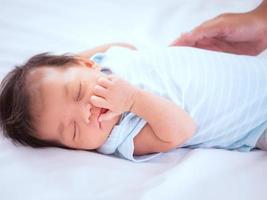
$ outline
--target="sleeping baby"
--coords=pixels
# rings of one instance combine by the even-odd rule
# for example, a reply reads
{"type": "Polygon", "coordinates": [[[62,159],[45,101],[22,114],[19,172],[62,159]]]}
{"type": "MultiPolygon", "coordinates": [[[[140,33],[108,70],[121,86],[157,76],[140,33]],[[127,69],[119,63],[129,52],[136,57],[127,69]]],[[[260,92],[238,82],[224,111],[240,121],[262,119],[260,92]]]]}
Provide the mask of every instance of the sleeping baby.
{"type": "Polygon", "coordinates": [[[47,53],[39,54],[31,58],[23,65],[15,67],[2,81],[1,85],[0,106],[0,120],[4,135],[11,138],[13,142],[34,147],[58,147],[70,149],[95,150],[103,154],[113,155],[137,162],[149,160],[164,152],[183,147],[194,148],[217,148],[242,151],[249,151],[255,147],[266,150],[267,110],[267,59],[257,57],[241,56],[186,47],[174,47],[137,50],[131,45],[120,43],[115,43],[101,46],[75,55],[70,54],[54,55],[47,53]]]}

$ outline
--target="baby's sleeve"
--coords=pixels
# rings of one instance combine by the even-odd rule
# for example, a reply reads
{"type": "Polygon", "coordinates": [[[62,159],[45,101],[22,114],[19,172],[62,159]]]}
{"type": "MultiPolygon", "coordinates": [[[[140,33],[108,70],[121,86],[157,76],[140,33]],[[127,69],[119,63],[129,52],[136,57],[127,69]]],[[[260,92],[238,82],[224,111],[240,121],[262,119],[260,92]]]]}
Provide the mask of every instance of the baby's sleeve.
{"type": "Polygon", "coordinates": [[[137,116],[132,113],[130,113],[128,118],[132,118],[129,121],[129,126],[131,126],[133,127],[129,134],[121,144],[119,145],[115,154],[116,154],[120,157],[122,157],[135,162],[142,162],[147,161],[159,155],[161,153],[147,154],[149,155],[139,156],[134,156],[134,138],[142,129],[146,124],[147,122],[143,119],[137,116]]]}
{"type": "Polygon", "coordinates": [[[89,58],[91,60],[97,63],[97,64],[101,64],[104,60],[106,56],[106,54],[104,53],[97,53],[95,54],[89,58]]]}
{"type": "Polygon", "coordinates": [[[132,113],[128,112],[123,115],[123,116],[119,124],[113,127],[113,128],[109,137],[105,143],[105,144],[100,147],[97,151],[104,154],[113,154],[116,156],[136,162],[142,162],[147,161],[159,155],[161,153],[150,154],[142,156],[134,156],[134,138],[142,129],[146,124],[147,122],[142,118],[132,113]]]}

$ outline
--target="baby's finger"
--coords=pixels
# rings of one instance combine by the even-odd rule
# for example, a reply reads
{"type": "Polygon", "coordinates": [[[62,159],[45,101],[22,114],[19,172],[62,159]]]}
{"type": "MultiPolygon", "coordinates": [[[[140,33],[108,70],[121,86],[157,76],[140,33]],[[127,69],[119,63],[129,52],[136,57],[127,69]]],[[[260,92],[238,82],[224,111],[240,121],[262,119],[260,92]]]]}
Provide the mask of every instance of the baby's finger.
{"type": "Polygon", "coordinates": [[[108,88],[111,84],[111,82],[108,78],[104,77],[100,77],[97,81],[98,84],[105,88],[108,88]]]}
{"type": "Polygon", "coordinates": [[[92,104],[96,107],[104,108],[109,109],[110,109],[109,106],[110,108],[109,104],[105,99],[98,96],[94,96],[93,94],[90,99],[92,104]]]}
{"type": "Polygon", "coordinates": [[[93,89],[93,93],[98,96],[106,98],[107,96],[107,91],[108,93],[107,89],[102,86],[101,86],[97,84],[98,85],[95,85],[93,89]]]}
{"type": "Polygon", "coordinates": [[[99,116],[99,121],[109,120],[117,116],[118,115],[120,114],[115,112],[114,112],[110,110],[106,113],[105,114],[101,114],[100,118],[99,116]]]}

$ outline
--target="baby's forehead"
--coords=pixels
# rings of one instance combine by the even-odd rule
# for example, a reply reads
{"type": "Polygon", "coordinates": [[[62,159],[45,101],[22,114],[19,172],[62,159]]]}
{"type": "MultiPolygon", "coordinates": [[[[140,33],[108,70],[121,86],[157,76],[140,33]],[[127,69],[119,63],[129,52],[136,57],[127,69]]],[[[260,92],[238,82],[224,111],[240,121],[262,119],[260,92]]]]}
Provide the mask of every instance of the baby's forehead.
{"type": "Polygon", "coordinates": [[[85,69],[79,65],[69,64],[71,65],[57,66],[44,66],[32,69],[30,71],[28,74],[28,77],[33,80],[31,81],[37,80],[35,81],[40,80],[46,78],[55,78],[64,76],[72,74],[73,71],[79,71],[85,69]]]}
{"type": "Polygon", "coordinates": [[[27,76],[28,80],[29,78],[31,82],[37,82],[50,75],[51,77],[51,75],[55,75],[60,76],[60,72],[65,71],[63,70],[67,70],[63,67],[57,67],[43,66],[45,67],[41,67],[35,68],[30,70],[27,76]]]}
{"type": "Polygon", "coordinates": [[[54,80],[57,80],[59,83],[61,80],[60,70],[61,71],[65,69],[61,69],[52,67],[41,67],[33,69],[28,73],[28,74],[26,78],[26,83],[25,85],[27,89],[30,99],[32,105],[39,104],[42,102],[45,97],[44,93],[49,89],[49,85],[53,84],[54,80]]]}
{"type": "Polygon", "coordinates": [[[62,67],[41,67],[33,69],[27,74],[26,81],[26,88],[29,89],[39,88],[39,90],[41,86],[52,84],[56,81],[57,82],[63,82],[63,80],[66,75],[66,73],[68,68],[62,67]]]}

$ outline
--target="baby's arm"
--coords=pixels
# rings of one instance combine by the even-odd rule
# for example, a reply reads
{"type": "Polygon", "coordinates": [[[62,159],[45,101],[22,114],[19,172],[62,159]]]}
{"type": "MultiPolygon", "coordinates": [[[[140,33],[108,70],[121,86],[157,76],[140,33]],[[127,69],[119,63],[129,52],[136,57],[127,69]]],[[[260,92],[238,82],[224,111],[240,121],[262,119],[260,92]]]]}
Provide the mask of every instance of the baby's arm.
{"type": "Polygon", "coordinates": [[[134,139],[135,148],[134,153],[136,155],[143,155],[151,153],[168,151],[182,144],[192,136],[196,129],[196,125],[190,116],[180,107],[171,101],[138,88],[132,85],[126,81],[114,75],[110,75],[105,78],[103,77],[98,80],[98,83],[93,90],[94,94],[91,98],[91,101],[94,106],[110,109],[111,110],[102,117],[108,119],[113,113],[118,114],[129,111],[145,119],[148,123],[134,139]]]}
{"type": "Polygon", "coordinates": [[[128,48],[133,50],[137,50],[135,49],[137,48],[132,45],[127,43],[108,43],[110,44],[106,44],[99,46],[96,47],[82,52],[78,53],[78,56],[85,57],[85,58],[89,58],[95,54],[98,53],[102,53],[107,51],[110,47],[114,46],[118,46],[128,48]]]}
{"type": "Polygon", "coordinates": [[[158,96],[146,91],[139,89],[135,96],[133,105],[131,111],[132,112],[146,120],[148,123],[134,139],[135,146],[134,155],[142,155],[157,152],[165,152],[177,147],[182,144],[186,142],[194,133],[196,129],[196,126],[193,120],[181,107],[177,105],[173,102],[165,98],[158,96]]]}

